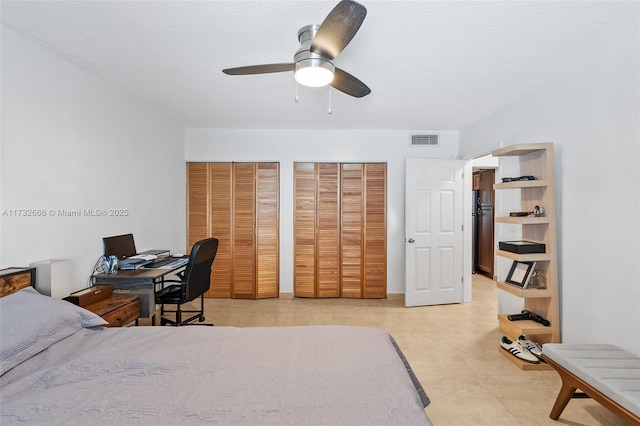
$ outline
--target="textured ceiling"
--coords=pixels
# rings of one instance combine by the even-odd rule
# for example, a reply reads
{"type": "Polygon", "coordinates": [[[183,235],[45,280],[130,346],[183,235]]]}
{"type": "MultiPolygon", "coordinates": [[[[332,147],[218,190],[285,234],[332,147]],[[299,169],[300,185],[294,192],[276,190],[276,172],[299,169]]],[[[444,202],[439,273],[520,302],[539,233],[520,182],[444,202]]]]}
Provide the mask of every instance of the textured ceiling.
{"type": "Polygon", "coordinates": [[[266,63],[291,62],[298,47],[297,31],[306,24],[320,23],[338,1],[9,1],[2,0],[2,23],[76,64],[144,100],[148,104],[189,127],[248,128],[423,129],[460,129],[561,73],[577,72],[596,55],[616,44],[623,37],[638,37],[638,2],[529,1],[467,2],[441,1],[361,1],[369,13],[350,45],[334,60],[335,65],[363,80],[373,92],[360,100],[333,90],[331,98],[333,113],[328,115],[329,89],[298,88],[299,103],[294,102],[296,87],[291,73],[231,77],[220,72],[223,68],[266,63]]]}

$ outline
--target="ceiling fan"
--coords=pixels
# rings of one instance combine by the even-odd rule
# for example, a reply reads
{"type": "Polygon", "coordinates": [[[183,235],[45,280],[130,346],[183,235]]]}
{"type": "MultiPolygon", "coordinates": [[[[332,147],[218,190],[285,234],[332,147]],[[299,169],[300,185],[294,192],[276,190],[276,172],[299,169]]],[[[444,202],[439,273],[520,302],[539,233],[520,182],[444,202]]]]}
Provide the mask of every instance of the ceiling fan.
{"type": "Polygon", "coordinates": [[[295,54],[293,63],[283,63],[256,65],[224,69],[224,73],[230,75],[243,75],[260,74],[293,71],[297,82],[303,85],[313,87],[321,87],[329,84],[334,88],[348,95],[360,98],[368,95],[371,91],[368,86],[352,75],[333,65],[332,61],[349,43],[353,38],[363,22],[367,12],[364,6],[352,0],[341,0],[327,16],[321,25],[308,25],[301,28],[298,32],[298,36],[301,46],[295,54]]]}

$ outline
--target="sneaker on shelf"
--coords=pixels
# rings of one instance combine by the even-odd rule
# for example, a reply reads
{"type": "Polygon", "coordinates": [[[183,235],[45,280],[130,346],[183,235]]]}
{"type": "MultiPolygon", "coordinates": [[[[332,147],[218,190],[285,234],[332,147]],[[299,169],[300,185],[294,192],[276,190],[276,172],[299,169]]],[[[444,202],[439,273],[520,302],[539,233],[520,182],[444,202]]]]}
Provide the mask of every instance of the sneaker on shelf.
{"type": "Polygon", "coordinates": [[[525,361],[532,363],[540,363],[539,359],[529,351],[525,345],[518,340],[514,341],[509,340],[506,336],[503,336],[501,342],[501,347],[516,357],[525,361]]]}
{"type": "Polygon", "coordinates": [[[531,353],[537,357],[540,357],[542,354],[542,347],[536,342],[526,339],[524,335],[520,335],[517,340],[522,343],[531,353]]]}

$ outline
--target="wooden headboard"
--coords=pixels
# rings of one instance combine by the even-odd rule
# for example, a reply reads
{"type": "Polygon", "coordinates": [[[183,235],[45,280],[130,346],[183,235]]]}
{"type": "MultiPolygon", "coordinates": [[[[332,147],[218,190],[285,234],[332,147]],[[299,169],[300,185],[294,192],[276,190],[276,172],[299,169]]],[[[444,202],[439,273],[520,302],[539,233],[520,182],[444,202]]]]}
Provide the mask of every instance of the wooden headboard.
{"type": "Polygon", "coordinates": [[[30,286],[35,286],[35,268],[8,268],[0,270],[0,298],[18,291],[23,288],[30,286]]]}

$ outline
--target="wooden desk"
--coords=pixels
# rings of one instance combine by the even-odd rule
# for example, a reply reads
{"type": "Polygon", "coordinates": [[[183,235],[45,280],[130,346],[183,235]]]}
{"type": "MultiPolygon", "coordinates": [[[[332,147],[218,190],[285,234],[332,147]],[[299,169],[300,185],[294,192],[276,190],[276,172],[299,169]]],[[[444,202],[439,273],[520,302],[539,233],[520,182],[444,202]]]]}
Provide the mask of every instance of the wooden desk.
{"type": "Polygon", "coordinates": [[[170,269],[155,268],[153,269],[119,270],[116,274],[96,274],[92,276],[94,284],[102,284],[109,283],[113,285],[114,293],[121,294],[131,294],[139,296],[140,300],[141,317],[148,318],[153,318],[156,312],[155,297],[156,284],[162,284],[166,276],[186,267],[184,265],[176,268],[170,269]]]}

